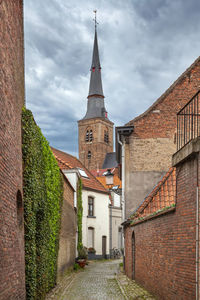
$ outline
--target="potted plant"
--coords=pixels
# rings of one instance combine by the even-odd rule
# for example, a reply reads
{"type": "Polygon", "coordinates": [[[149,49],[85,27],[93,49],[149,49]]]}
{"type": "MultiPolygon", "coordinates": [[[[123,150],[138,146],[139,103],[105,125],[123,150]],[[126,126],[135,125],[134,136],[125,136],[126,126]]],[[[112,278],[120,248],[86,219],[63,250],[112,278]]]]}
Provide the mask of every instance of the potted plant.
{"type": "Polygon", "coordinates": [[[88,259],[92,259],[91,260],[96,258],[96,251],[93,247],[89,247],[91,248],[88,248],[88,259]]]}
{"type": "Polygon", "coordinates": [[[86,264],[87,260],[87,251],[86,247],[83,247],[79,249],[78,253],[78,257],[77,262],[81,268],[84,268],[86,264]]]}

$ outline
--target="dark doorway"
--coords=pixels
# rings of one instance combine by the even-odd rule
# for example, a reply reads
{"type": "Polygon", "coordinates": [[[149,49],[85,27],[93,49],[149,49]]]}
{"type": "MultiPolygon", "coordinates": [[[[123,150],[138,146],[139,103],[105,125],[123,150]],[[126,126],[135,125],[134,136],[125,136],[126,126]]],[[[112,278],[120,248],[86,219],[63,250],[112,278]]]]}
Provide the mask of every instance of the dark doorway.
{"type": "Polygon", "coordinates": [[[102,257],[105,258],[106,258],[106,236],[102,236],[102,257]]]}
{"type": "Polygon", "coordinates": [[[135,277],[135,235],[133,231],[132,236],[132,278],[134,281],[135,277]]]}

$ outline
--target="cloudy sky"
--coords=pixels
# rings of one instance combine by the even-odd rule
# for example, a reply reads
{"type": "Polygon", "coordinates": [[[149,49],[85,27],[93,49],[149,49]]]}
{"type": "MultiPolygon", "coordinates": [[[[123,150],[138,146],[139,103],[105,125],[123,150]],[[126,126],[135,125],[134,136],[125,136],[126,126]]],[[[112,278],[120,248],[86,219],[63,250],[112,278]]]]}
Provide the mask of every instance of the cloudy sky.
{"type": "Polygon", "coordinates": [[[40,0],[25,0],[24,6],[25,22],[25,60],[26,82],[26,99],[27,107],[32,110],[37,123],[52,146],[75,155],[78,153],[78,132],[77,121],[85,115],[89,85],[90,71],[94,33],[93,10],[97,8],[99,50],[102,69],[102,76],[106,107],[110,118],[117,126],[121,126],[147,109],[177,78],[200,54],[200,0],[194,0],[52,0],[48,1],[40,0]]]}

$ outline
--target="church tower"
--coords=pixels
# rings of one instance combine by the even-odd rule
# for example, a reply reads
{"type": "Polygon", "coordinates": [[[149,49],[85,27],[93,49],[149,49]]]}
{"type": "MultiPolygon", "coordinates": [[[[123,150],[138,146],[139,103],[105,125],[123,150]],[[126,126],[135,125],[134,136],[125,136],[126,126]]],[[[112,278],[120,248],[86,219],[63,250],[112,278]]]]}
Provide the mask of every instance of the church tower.
{"type": "Polygon", "coordinates": [[[90,71],[91,71],[89,90],[87,105],[87,110],[86,114],[84,118],[78,121],[79,135],[79,159],[89,170],[101,168],[103,164],[106,154],[113,151],[113,124],[108,118],[107,112],[104,103],[104,99],[101,76],[101,68],[99,56],[96,23],[96,13],[95,15],[95,31],[93,51],[92,63],[90,71]]]}

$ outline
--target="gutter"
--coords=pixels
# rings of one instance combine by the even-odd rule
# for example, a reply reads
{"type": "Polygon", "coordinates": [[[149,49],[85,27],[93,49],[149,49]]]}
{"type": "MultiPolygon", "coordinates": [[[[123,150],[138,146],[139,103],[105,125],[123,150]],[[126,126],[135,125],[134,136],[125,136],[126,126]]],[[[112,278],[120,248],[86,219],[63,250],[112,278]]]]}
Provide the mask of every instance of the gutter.
{"type": "MultiPolygon", "coordinates": [[[[122,150],[121,156],[122,172],[122,197],[121,201],[122,205],[122,219],[123,223],[122,224],[126,221],[125,218],[125,141],[125,137],[129,137],[133,131],[134,130],[134,126],[124,126],[120,127],[116,127],[117,144],[118,144],[121,146],[122,150]],[[123,138],[123,140],[120,140],[120,136],[124,137],[123,138]]],[[[126,251],[125,246],[125,236],[124,225],[123,227],[123,232],[122,245],[124,249],[123,259],[124,271],[125,269],[125,255],[126,251]]],[[[118,151],[115,152],[118,153],[118,151]]],[[[118,150],[118,147],[117,148],[118,150]]],[[[118,162],[119,164],[119,161],[118,162]]]]}
{"type": "Polygon", "coordinates": [[[125,217],[125,200],[124,202],[125,196],[125,154],[124,156],[125,152],[125,147],[124,138],[122,143],[122,141],[121,141],[119,137],[119,133],[117,133],[117,141],[120,145],[122,148],[122,153],[121,157],[122,161],[122,200],[121,198],[122,206],[122,220],[124,223],[125,217]]]}

